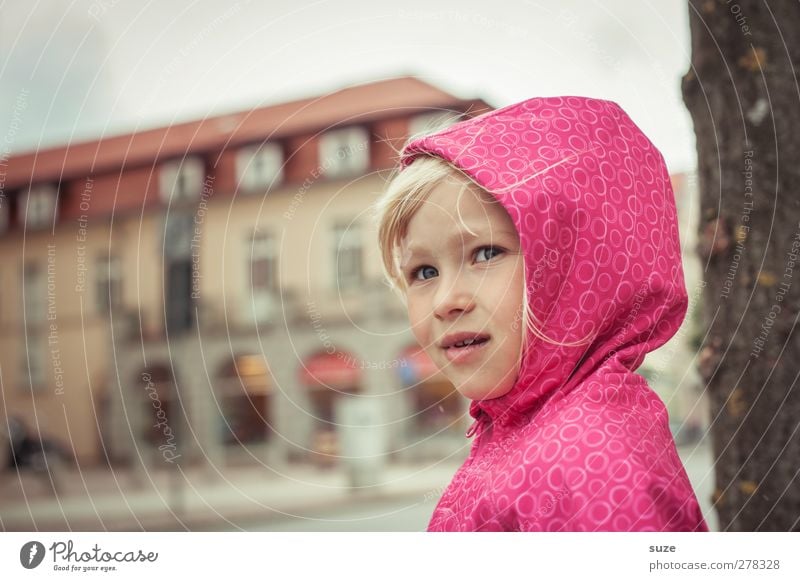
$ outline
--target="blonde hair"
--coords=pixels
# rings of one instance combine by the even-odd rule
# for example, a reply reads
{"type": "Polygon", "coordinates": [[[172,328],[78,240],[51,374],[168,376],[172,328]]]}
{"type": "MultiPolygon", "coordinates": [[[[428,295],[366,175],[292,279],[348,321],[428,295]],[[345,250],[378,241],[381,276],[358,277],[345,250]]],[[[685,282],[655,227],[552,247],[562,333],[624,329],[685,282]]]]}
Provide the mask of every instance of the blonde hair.
{"type": "MultiPolygon", "coordinates": [[[[466,187],[476,187],[485,192],[485,189],[459,168],[439,157],[428,155],[420,155],[404,169],[397,168],[390,180],[386,190],[373,207],[374,218],[377,222],[378,238],[383,273],[391,288],[406,306],[407,282],[402,274],[399,249],[410,222],[417,210],[428,198],[433,190],[441,183],[454,180],[466,187]]],[[[539,328],[541,324],[531,309],[527,291],[527,276],[523,274],[523,300],[521,318],[525,329],[544,341],[555,345],[572,346],[581,344],[583,340],[575,343],[561,343],[548,338],[539,328]]],[[[523,352],[528,348],[529,333],[523,333],[523,352]]],[[[526,267],[523,258],[523,273],[526,267]]],[[[500,202],[493,195],[494,201],[500,202]]],[[[515,325],[520,322],[515,318],[515,325]]]]}

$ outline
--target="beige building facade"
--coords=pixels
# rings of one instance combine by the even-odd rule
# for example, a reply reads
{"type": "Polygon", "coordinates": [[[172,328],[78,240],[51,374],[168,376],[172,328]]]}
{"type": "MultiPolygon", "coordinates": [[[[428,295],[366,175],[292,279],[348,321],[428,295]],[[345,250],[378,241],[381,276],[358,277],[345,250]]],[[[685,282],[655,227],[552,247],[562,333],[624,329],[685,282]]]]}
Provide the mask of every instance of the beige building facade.
{"type": "MultiPolygon", "coordinates": [[[[182,462],[201,462],[217,468],[254,461],[276,466],[293,461],[335,465],[340,454],[345,406],[354,400],[370,400],[377,415],[371,419],[390,459],[419,459],[466,453],[467,404],[418,349],[403,306],[383,281],[370,207],[383,190],[399,150],[410,134],[491,109],[481,99],[462,100],[411,77],[353,87],[310,99],[17,156],[8,160],[0,190],[0,417],[22,417],[33,431],[53,437],[72,450],[81,465],[105,464],[155,468],[182,462]]],[[[676,418],[701,417],[688,332],[675,343],[648,357],[642,369],[676,418]]],[[[689,296],[700,280],[692,255],[692,193],[687,176],[673,178],[681,215],[689,296]]]]}
{"type": "Polygon", "coordinates": [[[17,156],[9,160],[3,190],[4,230],[0,239],[0,360],[3,384],[2,417],[19,416],[35,431],[55,438],[74,451],[79,463],[158,467],[178,462],[206,462],[218,467],[244,462],[336,461],[342,401],[366,397],[382,411],[380,427],[389,458],[421,458],[462,443],[467,405],[416,350],[404,308],[383,281],[370,207],[380,193],[407,136],[427,126],[490,110],[482,100],[462,100],[411,77],[354,87],[311,99],[17,156]]]}

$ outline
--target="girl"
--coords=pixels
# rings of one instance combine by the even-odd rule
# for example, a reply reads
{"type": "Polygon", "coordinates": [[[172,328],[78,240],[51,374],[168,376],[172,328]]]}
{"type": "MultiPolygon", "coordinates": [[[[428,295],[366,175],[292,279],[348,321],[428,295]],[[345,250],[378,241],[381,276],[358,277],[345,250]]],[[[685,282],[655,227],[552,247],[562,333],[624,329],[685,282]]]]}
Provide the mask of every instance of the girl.
{"type": "Polygon", "coordinates": [[[642,377],[634,373],[647,354],[674,336],[685,316],[687,303],[673,191],[662,155],[616,103],[583,97],[532,98],[476,117],[411,141],[402,150],[399,170],[375,208],[385,275],[406,304],[414,337],[460,393],[471,399],[469,412],[475,421],[466,436],[477,435],[469,453],[434,510],[428,531],[708,531],[669,430],[666,408],[642,377]]]}

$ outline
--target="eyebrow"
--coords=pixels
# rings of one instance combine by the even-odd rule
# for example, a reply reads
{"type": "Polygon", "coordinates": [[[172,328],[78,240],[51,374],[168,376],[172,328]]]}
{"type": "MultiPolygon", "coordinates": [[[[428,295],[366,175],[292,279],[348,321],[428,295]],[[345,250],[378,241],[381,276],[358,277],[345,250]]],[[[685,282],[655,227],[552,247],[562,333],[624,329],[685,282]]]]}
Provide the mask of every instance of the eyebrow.
{"type": "MultiPolygon", "coordinates": [[[[461,243],[461,239],[467,239],[468,244],[470,239],[474,240],[483,237],[491,236],[494,241],[502,236],[508,236],[513,238],[517,236],[517,233],[504,229],[493,230],[490,234],[479,232],[476,236],[466,230],[460,230],[444,240],[443,243],[444,246],[454,246],[461,243]]],[[[415,244],[408,244],[407,248],[410,257],[421,255],[426,256],[430,254],[429,247],[415,244]]]]}

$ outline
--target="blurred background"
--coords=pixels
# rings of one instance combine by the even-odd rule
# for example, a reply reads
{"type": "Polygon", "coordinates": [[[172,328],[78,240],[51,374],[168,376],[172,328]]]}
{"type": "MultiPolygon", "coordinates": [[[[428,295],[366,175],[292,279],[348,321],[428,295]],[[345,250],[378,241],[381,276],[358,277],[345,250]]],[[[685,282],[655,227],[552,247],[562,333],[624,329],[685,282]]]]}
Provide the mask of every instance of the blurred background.
{"type": "Polygon", "coordinates": [[[683,1],[582,3],[577,1],[517,2],[500,11],[465,2],[397,3],[203,1],[159,6],[122,0],[46,1],[4,3],[0,17],[0,431],[0,528],[8,530],[422,530],[446,484],[469,451],[467,401],[459,396],[415,344],[403,306],[383,282],[370,206],[381,193],[407,136],[534,96],[575,94],[611,99],[621,104],[663,152],[670,169],[681,221],[689,310],[681,331],[638,369],[666,403],[679,450],[711,528],[713,467],[706,437],[709,408],[693,361],[700,344],[701,270],[694,252],[698,198],[692,123],[681,99],[680,79],[689,66],[688,9],[683,1]]]}

